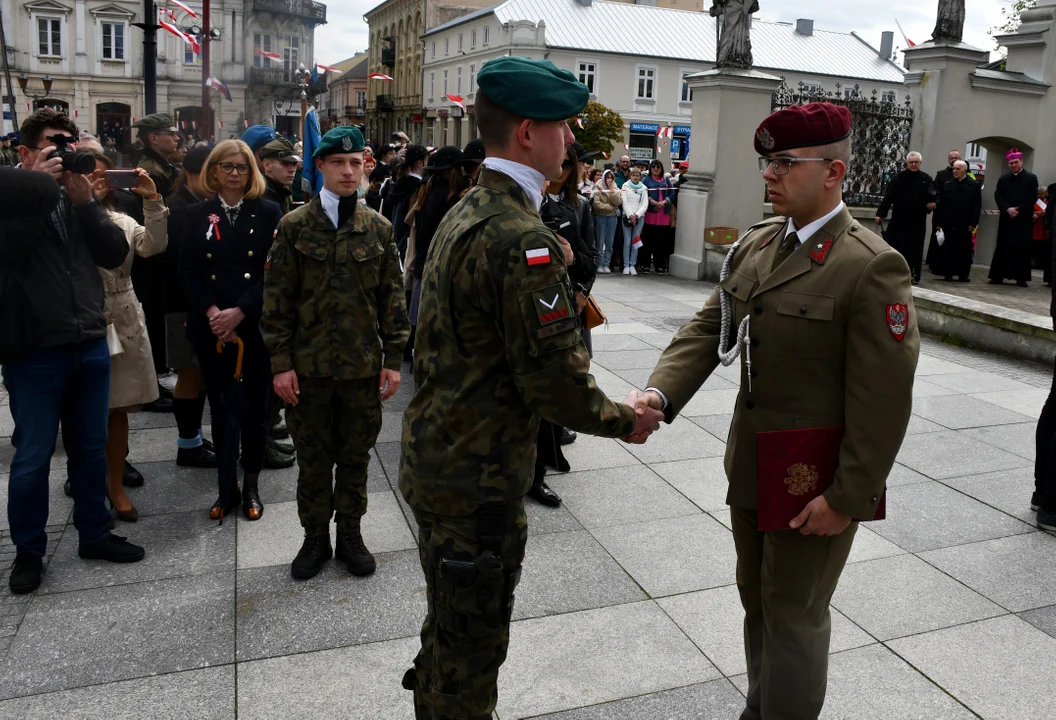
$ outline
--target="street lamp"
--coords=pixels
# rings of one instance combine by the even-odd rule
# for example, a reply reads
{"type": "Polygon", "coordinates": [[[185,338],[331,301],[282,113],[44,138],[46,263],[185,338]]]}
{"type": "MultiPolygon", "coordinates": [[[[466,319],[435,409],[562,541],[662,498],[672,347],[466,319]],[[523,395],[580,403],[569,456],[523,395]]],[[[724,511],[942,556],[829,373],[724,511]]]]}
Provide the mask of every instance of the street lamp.
{"type": "Polygon", "coordinates": [[[300,138],[304,138],[306,134],[305,131],[305,125],[307,110],[307,94],[309,79],[308,73],[303,63],[298,65],[298,86],[300,89],[301,115],[300,122],[300,138]]]}
{"type": "Polygon", "coordinates": [[[49,75],[45,75],[42,80],[44,95],[38,95],[28,90],[28,79],[25,74],[20,74],[17,79],[20,88],[24,95],[30,98],[35,102],[50,95],[53,83],[52,79],[49,75]]]}

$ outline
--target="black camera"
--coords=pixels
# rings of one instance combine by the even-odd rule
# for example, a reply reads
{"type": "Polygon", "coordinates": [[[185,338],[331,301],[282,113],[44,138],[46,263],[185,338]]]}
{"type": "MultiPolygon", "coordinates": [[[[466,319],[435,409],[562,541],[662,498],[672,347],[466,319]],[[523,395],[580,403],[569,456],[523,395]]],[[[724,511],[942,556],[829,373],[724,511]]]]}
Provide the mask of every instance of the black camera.
{"type": "Polygon", "coordinates": [[[56,134],[45,138],[54,145],[56,149],[51,156],[61,157],[63,170],[77,174],[86,175],[95,171],[95,157],[87,151],[76,151],[69,146],[69,142],[76,142],[76,140],[62,134],[56,134]]]}

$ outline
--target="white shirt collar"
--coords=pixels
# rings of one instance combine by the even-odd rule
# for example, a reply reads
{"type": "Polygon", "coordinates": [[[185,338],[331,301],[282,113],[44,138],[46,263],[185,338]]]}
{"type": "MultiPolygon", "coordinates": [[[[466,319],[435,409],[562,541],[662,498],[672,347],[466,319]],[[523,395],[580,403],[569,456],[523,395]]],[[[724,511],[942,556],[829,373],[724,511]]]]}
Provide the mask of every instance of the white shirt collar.
{"type": "Polygon", "coordinates": [[[410,171],[409,176],[414,177],[420,180],[423,180],[422,175],[415,173],[411,172],[410,171]]]}
{"type": "Polygon", "coordinates": [[[544,188],[546,184],[545,176],[533,168],[507,159],[492,157],[488,157],[483,162],[483,167],[490,169],[508,176],[519,185],[533,204],[534,208],[538,211],[542,203],[544,188]]]}
{"type": "Polygon", "coordinates": [[[332,222],[336,230],[339,226],[338,221],[339,216],[338,211],[338,205],[341,198],[324,187],[320,191],[319,196],[321,204],[326,214],[332,222]]]}
{"type": "Polygon", "coordinates": [[[822,217],[807,224],[801,229],[797,229],[793,220],[789,217],[786,235],[796,232],[799,246],[805,243],[828,222],[844,210],[845,204],[841,201],[837,207],[822,217]]]}

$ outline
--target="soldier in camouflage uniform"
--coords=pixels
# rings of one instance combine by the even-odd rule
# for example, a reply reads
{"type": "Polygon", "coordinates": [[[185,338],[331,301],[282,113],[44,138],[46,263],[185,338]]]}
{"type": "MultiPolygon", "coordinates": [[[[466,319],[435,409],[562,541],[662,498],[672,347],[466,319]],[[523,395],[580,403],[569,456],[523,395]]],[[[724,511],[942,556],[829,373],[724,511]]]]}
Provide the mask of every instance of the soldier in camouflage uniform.
{"type": "Polygon", "coordinates": [[[300,580],[315,576],[333,553],[328,527],[336,509],[337,532],[336,556],[355,575],[367,575],[375,571],[375,561],[362,540],[360,522],[367,509],[366,481],[370,453],[381,427],[381,404],[399,388],[402,351],[410,332],[392,226],[376,212],[358,203],[364,145],[361,133],[356,128],[338,127],[325,134],[313,157],[325,180],[320,196],[282,218],[266,268],[262,332],[271,356],[275,392],[287,403],[287,420],[298,454],[298,512],[306,534],[303,546],[291,566],[291,574],[300,580]]]}
{"type": "Polygon", "coordinates": [[[478,127],[488,151],[478,183],[444,218],[434,236],[423,275],[414,364],[415,394],[404,416],[399,487],[417,519],[419,550],[427,585],[427,615],[421,631],[422,647],[402,684],[414,692],[416,719],[479,720],[491,717],[497,701],[497,672],[506,656],[513,602],[528,533],[523,499],[533,480],[539,417],[589,434],[640,439],[658,427],[663,415],[653,410],[643,414],[607,398],[588,373],[589,357],[581,339],[566,267],[572,260],[538,215],[545,181],[560,176],[566,148],[574,139],[564,120],[578,114],[590,97],[586,87],[549,62],[508,56],[487,62],[479,73],[476,106],[478,127]]]}
{"type": "Polygon", "coordinates": [[[13,167],[16,163],[12,162],[11,145],[11,140],[10,135],[2,137],[2,148],[0,148],[0,165],[13,167]]]}

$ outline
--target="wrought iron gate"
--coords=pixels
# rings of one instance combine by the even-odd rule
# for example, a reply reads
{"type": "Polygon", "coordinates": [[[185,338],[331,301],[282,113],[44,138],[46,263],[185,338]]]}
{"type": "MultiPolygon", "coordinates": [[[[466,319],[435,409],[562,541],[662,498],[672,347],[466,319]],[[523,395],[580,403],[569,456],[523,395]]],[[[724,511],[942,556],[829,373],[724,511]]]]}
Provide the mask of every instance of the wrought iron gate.
{"type": "Polygon", "coordinates": [[[801,82],[795,92],[783,82],[772,96],[772,111],[812,102],[827,102],[847,107],[851,112],[853,118],[851,163],[843,186],[844,201],[850,206],[879,206],[889,181],[903,168],[904,158],[908,151],[913,117],[913,111],[908,94],[903,103],[879,101],[875,89],[869,97],[863,96],[858,85],[846,90],[836,83],[834,93],[808,87],[801,82]]]}

